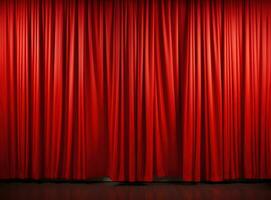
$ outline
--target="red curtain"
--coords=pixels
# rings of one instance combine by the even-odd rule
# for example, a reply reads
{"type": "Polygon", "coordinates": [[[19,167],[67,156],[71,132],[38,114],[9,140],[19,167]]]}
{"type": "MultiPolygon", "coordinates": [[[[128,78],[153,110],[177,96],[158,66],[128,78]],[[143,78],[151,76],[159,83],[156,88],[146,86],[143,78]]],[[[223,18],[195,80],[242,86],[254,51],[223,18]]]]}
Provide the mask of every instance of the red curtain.
{"type": "Polygon", "coordinates": [[[23,1],[5,0],[0,2],[0,179],[54,179],[83,180],[105,176],[117,181],[150,181],[157,177],[172,177],[187,181],[218,181],[240,179],[271,179],[271,1],[238,1],[234,0],[208,1],[60,1],[27,0],[23,1]]]}

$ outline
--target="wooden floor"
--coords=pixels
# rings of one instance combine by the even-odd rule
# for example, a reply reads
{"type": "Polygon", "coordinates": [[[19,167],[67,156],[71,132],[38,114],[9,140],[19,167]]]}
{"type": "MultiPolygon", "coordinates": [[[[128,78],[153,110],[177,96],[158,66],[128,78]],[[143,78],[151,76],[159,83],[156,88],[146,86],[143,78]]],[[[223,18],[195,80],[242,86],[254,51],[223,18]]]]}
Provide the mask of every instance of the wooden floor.
{"type": "Polygon", "coordinates": [[[65,199],[69,200],[72,199],[81,200],[79,199],[88,200],[96,199],[125,200],[140,200],[144,199],[149,200],[163,199],[196,200],[238,200],[242,199],[249,200],[255,199],[260,200],[266,199],[271,200],[271,183],[245,183],[215,184],[195,184],[173,183],[164,183],[132,184],[123,184],[111,182],[93,183],[40,183],[0,182],[0,200],[13,199],[19,199],[56,200],[65,199]]]}

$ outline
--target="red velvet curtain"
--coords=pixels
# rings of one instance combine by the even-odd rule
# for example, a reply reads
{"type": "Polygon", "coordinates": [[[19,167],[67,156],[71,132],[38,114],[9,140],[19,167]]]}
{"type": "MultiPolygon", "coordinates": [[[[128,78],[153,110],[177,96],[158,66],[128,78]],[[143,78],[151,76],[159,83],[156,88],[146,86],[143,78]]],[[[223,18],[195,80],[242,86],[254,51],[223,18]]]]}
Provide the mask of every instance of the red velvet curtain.
{"type": "Polygon", "coordinates": [[[238,1],[234,0],[208,1],[79,1],[7,0],[0,2],[0,179],[78,179],[82,180],[106,176],[119,181],[150,181],[157,177],[172,177],[187,181],[218,181],[240,179],[271,179],[271,1],[238,1]]]}

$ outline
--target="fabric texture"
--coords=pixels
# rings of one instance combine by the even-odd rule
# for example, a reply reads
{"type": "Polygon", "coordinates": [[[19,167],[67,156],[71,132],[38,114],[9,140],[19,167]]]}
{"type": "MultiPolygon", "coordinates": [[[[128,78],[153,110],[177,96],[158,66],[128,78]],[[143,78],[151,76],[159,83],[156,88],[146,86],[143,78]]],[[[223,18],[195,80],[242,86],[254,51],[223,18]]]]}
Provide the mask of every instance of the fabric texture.
{"type": "Polygon", "coordinates": [[[85,180],[107,176],[116,181],[151,181],[158,177],[177,178],[184,181],[217,181],[247,179],[271,179],[271,2],[263,0],[238,1],[234,0],[198,1],[157,0],[151,1],[85,1],[5,0],[0,3],[0,179],[52,179],[85,180]]]}

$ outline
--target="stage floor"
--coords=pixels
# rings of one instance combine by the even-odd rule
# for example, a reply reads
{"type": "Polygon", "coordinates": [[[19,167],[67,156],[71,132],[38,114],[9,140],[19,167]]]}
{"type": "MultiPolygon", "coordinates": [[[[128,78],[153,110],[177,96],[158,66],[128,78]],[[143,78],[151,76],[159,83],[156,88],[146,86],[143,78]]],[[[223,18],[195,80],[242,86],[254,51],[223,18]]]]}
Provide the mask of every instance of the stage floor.
{"type": "Polygon", "coordinates": [[[250,200],[254,199],[261,200],[266,199],[271,200],[271,183],[235,183],[225,184],[221,183],[217,184],[198,184],[176,183],[158,183],[136,184],[127,184],[111,182],[79,183],[40,183],[4,182],[0,182],[0,200],[11,199],[26,199],[49,200],[72,199],[81,200],[79,199],[88,200],[96,199],[125,200],[141,200],[146,199],[150,200],[155,199],[176,199],[183,200],[187,199],[192,200],[196,199],[199,200],[238,200],[243,199],[250,200]]]}

